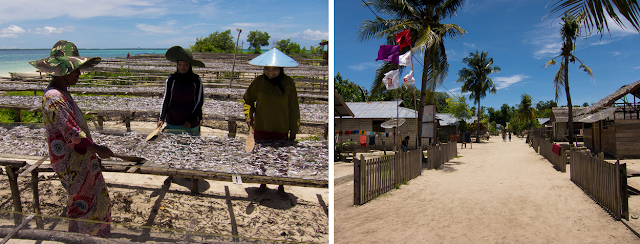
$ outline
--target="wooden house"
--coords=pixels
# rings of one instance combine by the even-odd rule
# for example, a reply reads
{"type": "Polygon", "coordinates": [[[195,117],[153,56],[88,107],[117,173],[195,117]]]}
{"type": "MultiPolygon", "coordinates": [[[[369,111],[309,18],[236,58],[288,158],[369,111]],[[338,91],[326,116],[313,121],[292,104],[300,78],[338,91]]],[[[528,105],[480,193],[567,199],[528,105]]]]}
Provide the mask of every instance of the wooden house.
{"type": "Polygon", "coordinates": [[[606,155],[620,159],[627,158],[640,158],[640,98],[640,80],[636,82],[622,87],[615,92],[589,107],[580,113],[576,113],[574,119],[584,123],[584,145],[588,148],[597,153],[602,152],[606,155]]]}
{"type": "MultiPolygon", "coordinates": [[[[552,124],[553,130],[553,141],[568,141],[568,107],[553,107],[551,117],[548,123],[552,124]]],[[[573,124],[574,134],[577,140],[582,140],[582,134],[583,122],[578,121],[575,119],[575,115],[582,112],[588,108],[582,107],[573,107],[572,112],[574,116],[573,124]]]]}

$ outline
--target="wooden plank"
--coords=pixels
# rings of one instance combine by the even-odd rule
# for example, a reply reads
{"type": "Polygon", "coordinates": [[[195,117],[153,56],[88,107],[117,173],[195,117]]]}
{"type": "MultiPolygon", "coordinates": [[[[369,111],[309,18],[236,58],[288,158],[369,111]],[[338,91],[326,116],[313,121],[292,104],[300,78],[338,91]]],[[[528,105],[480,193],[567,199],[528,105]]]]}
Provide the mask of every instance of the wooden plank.
{"type": "Polygon", "coordinates": [[[17,170],[17,169],[26,165],[26,163],[25,161],[13,160],[4,159],[0,159],[0,165],[13,167],[13,168],[17,170]]]}
{"type": "Polygon", "coordinates": [[[356,159],[353,160],[354,168],[354,205],[361,205],[361,165],[360,160],[356,159]]]}
{"type": "Polygon", "coordinates": [[[40,216],[41,214],[40,206],[39,201],[39,186],[38,188],[39,181],[38,172],[39,171],[35,170],[31,172],[31,178],[33,203],[33,207],[34,213],[39,216],[36,219],[36,227],[39,229],[44,229],[44,223],[42,217],[40,216]]]}
{"type": "Polygon", "coordinates": [[[25,170],[20,173],[19,172],[19,177],[24,177],[29,174],[35,169],[39,167],[42,163],[49,159],[49,158],[50,157],[47,156],[43,157],[34,164],[31,165],[25,170]]]}
{"type": "Polygon", "coordinates": [[[8,242],[12,237],[28,223],[32,220],[35,215],[34,214],[30,214],[32,215],[27,216],[23,222],[6,235],[2,241],[0,241],[0,244],[4,244],[8,242]]]}

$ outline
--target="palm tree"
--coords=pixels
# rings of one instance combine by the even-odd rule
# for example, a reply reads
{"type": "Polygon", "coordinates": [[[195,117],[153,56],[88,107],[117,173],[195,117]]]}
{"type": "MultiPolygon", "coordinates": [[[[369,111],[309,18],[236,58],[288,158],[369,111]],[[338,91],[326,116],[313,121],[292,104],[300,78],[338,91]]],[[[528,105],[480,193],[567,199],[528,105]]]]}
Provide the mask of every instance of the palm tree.
{"type": "Polygon", "coordinates": [[[597,32],[602,34],[605,29],[609,32],[609,27],[606,18],[605,13],[614,20],[617,25],[621,27],[626,28],[617,14],[616,10],[627,20],[628,20],[635,30],[640,32],[640,7],[637,0],[557,0],[551,7],[549,14],[562,13],[578,16],[585,15],[584,21],[587,34],[591,33],[594,26],[597,32]]]}
{"type": "Polygon", "coordinates": [[[448,74],[448,64],[444,44],[444,37],[455,38],[467,32],[459,26],[454,24],[444,24],[440,23],[443,19],[453,16],[463,4],[465,0],[437,0],[429,1],[407,0],[373,0],[365,5],[372,6],[380,13],[394,17],[390,19],[384,19],[377,17],[373,20],[365,20],[359,28],[358,36],[360,41],[365,41],[372,38],[385,39],[391,43],[397,33],[409,28],[411,36],[413,50],[424,52],[424,66],[421,82],[421,95],[418,110],[418,131],[422,131],[422,119],[428,85],[430,93],[434,92],[437,84],[442,83],[448,74]]]}
{"type": "Polygon", "coordinates": [[[530,129],[530,124],[531,120],[536,119],[536,118],[535,114],[536,110],[532,105],[532,97],[525,93],[523,94],[522,95],[522,99],[520,104],[519,105],[519,120],[522,122],[526,122],[527,127],[526,130],[530,129]]]}
{"type": "Polygon", "coordinates": [[[569,141],[571,146],[573,144],[573,121],[572,106],[569,86],[568,65],[570,60],[573,64],[577,60],[581,63],[580,67],[591,76],[592,79],[595,79],[594,75],[591,69],[585,65],[582,61],[572,54],[575,47],[575,41],[580,32],[580,23],[584,17],[584,15],[576,17],[570,14],[565,14],[565,17],[561,17],[564,23],[560,31],[563,42],[562,53],[549,61],[545,64],[545,68],[549,65],[556,65],[555,59],[559,57],[563,57],[563,61],[560,66],[558,71],[554,77],[555,99],[557,101],[561,91],[564,87],[567,96],[569,141]]]}
{"type": "MultiPolygon", "coordinates": [[[[462,92],[470,92],[469,98],[476,102],[478,110],[478,114],[480,114],[480,100],[486,96],[486,92],[488,91],[495,95],[496,89],[493,80],[487,76],[493,73],[497,73],[501,70],[500,67],[493,65],[493,58],[487,58],[487,52],[479,53],[476,49],[476,53],[470,53],[468,57],[463,58],[463,62],[470,68],[462,68],[458,74],[459,78],[457,82],[464,82],[462,88],[462,92]]],[[[479,130],[480,126],[479,124],[480,120],[478,119],[476,126],[478,130],[476,133],[476,141],[479,142],[480,140],[479,130]]]]}

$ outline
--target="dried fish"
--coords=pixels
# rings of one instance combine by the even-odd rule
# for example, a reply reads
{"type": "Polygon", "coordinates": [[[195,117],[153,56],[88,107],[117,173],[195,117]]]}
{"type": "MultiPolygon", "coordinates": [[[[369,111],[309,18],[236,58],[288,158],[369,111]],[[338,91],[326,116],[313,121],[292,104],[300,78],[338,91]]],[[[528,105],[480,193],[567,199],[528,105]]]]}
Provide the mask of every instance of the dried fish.
{"type": "MultiPolygon", "coordinates": [[[[166,165],[173,168],[205,171],[294,178],[321,180],[328,180],[328,147],[326,141],[307,141],[295,142],[283,141],[261,142],[257,143],[253,152],[247,154],[244,150],[244,143],[243,139],[209,136],[193,137],[185,134],[179,135],[164,133],[154,142],[144,142],[145,134],[130,132],[123,135],[117,135],[92,131],[92,138],[96,143],[109,147],[114,153],[133,156],[142,157],[152,162],[166,165]]],[[[44,156],[48,155],[48,149],[45,139],[45,128],[29,128],[21,125],[11,128],[0,127],[0,153],[10,153],[14,154],[44,156]]]]}

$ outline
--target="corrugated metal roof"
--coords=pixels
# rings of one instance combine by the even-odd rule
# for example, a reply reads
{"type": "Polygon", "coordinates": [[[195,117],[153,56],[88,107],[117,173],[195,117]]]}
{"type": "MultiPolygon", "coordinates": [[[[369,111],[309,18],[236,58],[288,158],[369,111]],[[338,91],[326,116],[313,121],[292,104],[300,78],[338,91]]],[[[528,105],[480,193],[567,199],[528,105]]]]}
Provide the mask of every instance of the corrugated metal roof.
{"type": "MultiPolygon", "coordinates": [[[[397,106],[403,102],[398,103],[395,101],[377,101],[375,102],[346,102],[347,106],[350,108],[354,115],[353,118],[362,119],[366,119],[370,118],[375,119],[385,119],[396,118],[396,115],[399,111],[399,118],[417,118],[417,111],[410,109],[402,107],[397,106]]],[[[349,118],[349,116],[346,116],[342,118],[349,118]]]]}
{"type": "Polygon", "coordinates": [[[550,122],[550,118],[537,118],[537,121],[538,119],[540,125],[542,125],[548,122],[549,120],[550,122]]]}
{"type": "MultiPolygon", "coordinates": [[[[455,125],[458,123],[458,119],[452,117],[450,113],[436,113],[436,117],[439,121],[440,126],[444,126],[455,125]]],[[[465,122],[469,123],[473,123],[477,118],[477,116],[473,116],[469,119],[465,119],[465,122]]]]}

